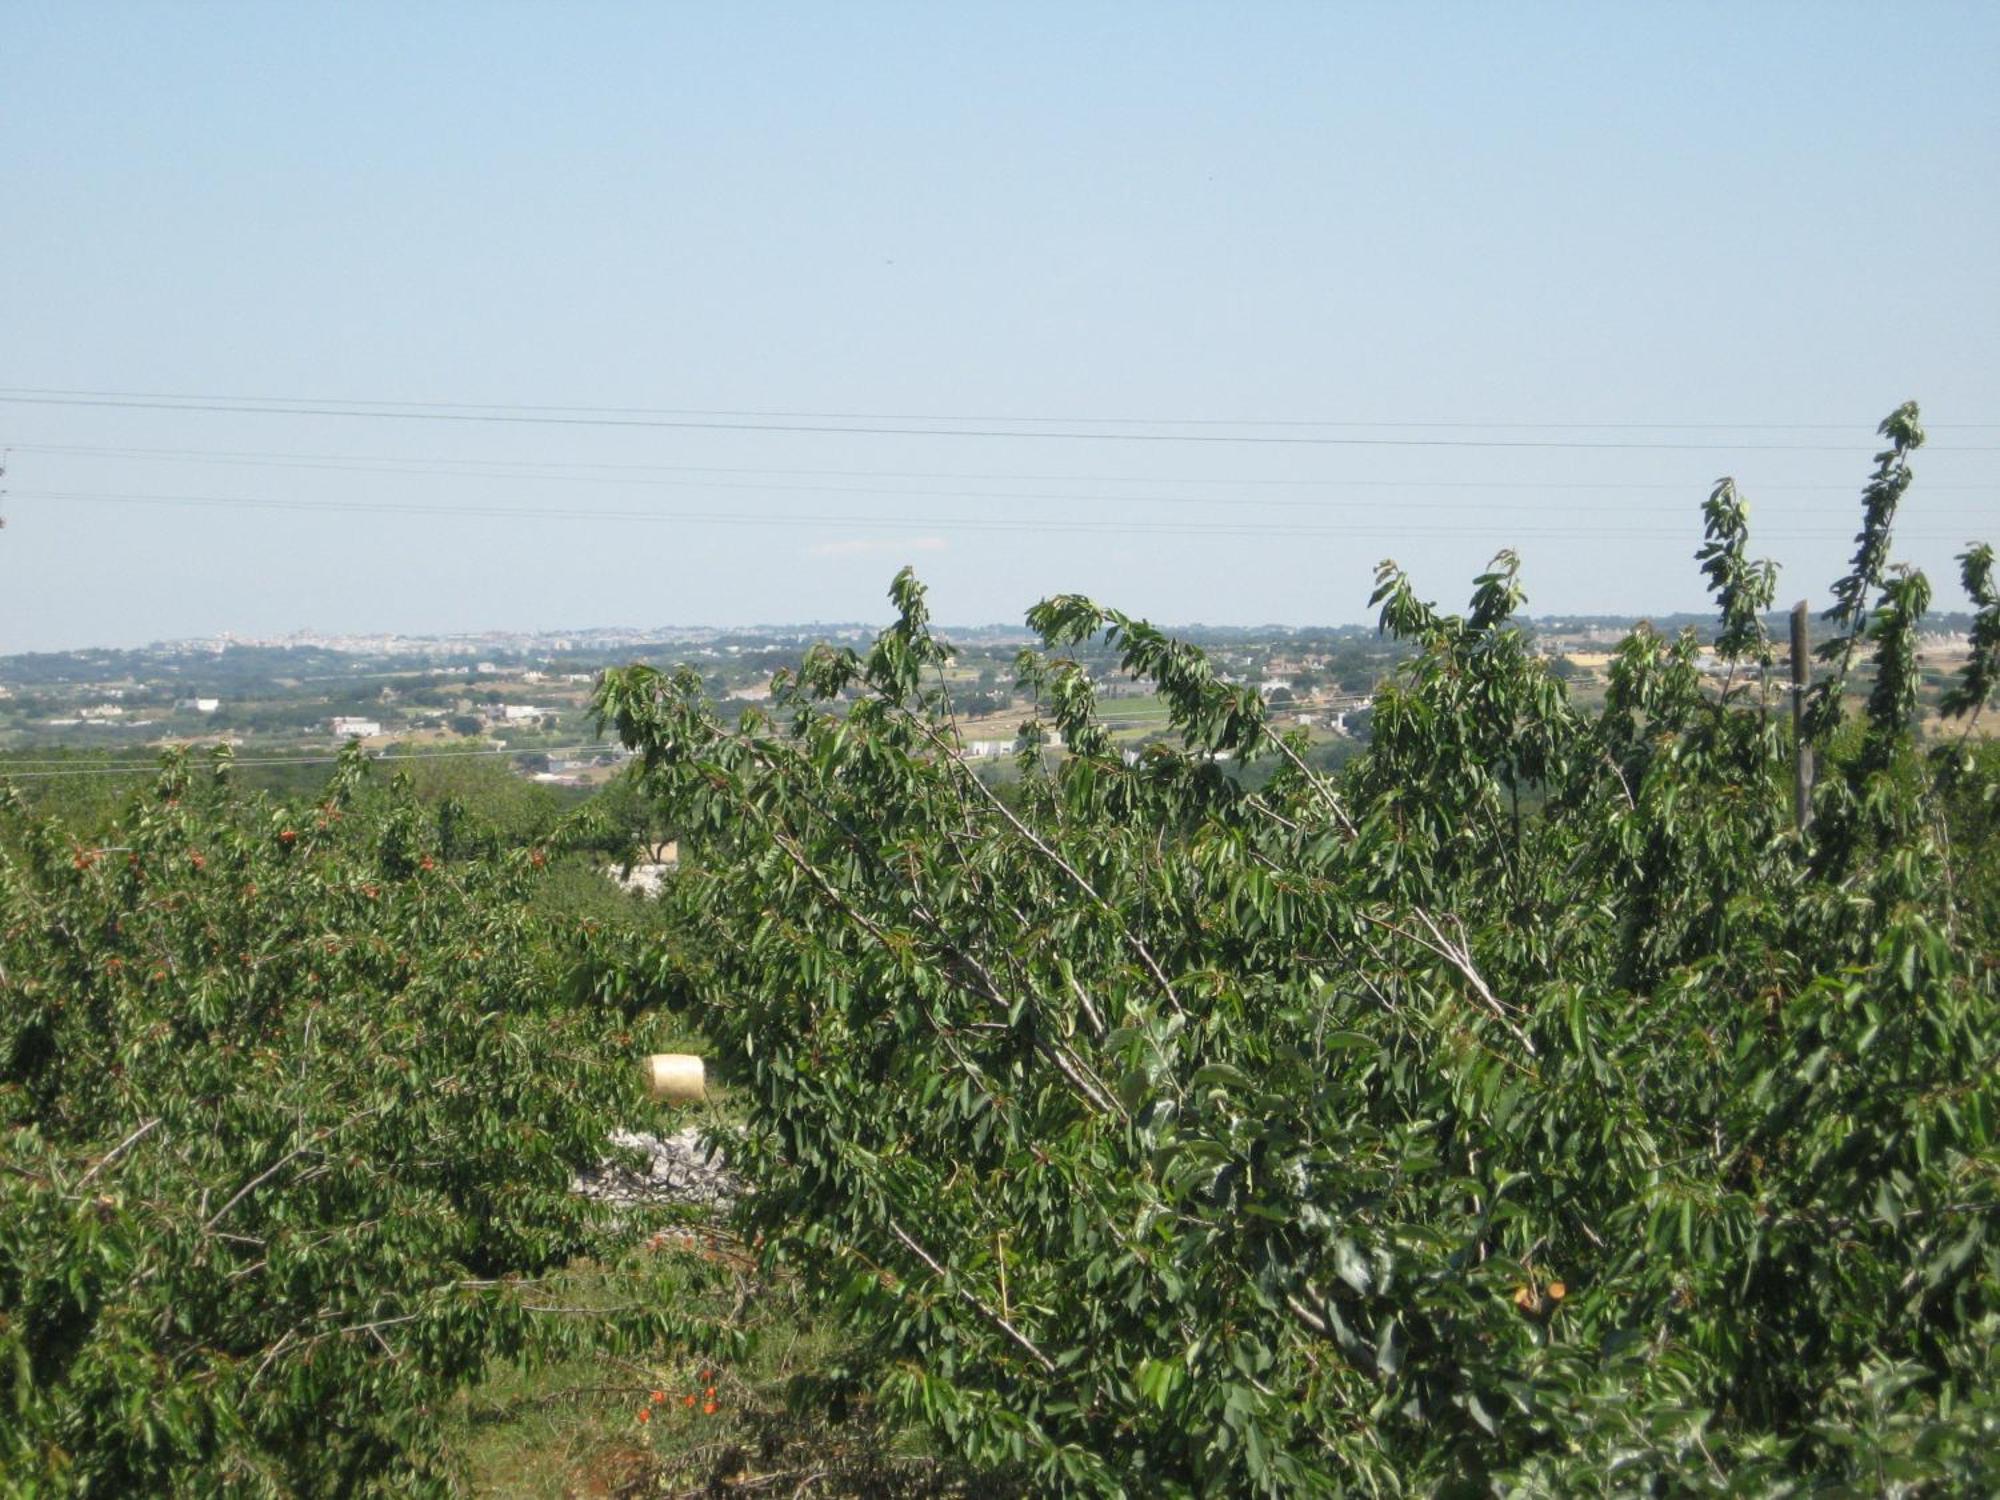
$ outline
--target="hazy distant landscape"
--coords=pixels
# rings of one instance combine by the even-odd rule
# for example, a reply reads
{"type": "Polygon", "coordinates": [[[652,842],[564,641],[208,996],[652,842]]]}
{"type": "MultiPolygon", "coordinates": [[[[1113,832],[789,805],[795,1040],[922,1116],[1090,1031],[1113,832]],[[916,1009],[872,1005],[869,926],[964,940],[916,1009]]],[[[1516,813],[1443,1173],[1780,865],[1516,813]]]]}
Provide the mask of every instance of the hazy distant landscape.
{"type": "MultiPolygon", "coordinates": [[[[196,640],[121,650],[98,649],[0,656],[0,756],[21,760],[43,750],[129,755],[163,747],[227,744],[244,753],[324,757],[353,738],[375,751],[464,748],[504,751],[513,770],[558,785],[594,785],[622,756],[592,725],[588,704],[601,671],[636,661],[693,666],[719,708],[766,703],[773,673],[792,666],[813,643],[864,644],[875,630],[859,623],[735,629],[595,629],[545,633],[494,632],[440,638],[302,633],[276,641],[196,640]]],[[[1193,626],[1170,632],[1209,653],[1225,681],[1253,685],[1334,764],[1368,736],[1371,694],[1408,649],[1371,627],[1317,629],[1193,626]]],[[[1017,626],[940,627],[959,653],[947,676],[965,745],[981,758],[998,759],[1027,714],[1028,700],[1015,691],[1014,658],[1034,637],[1017,626]]],[[[1602,696],[1611,648],[1638,620],[1570,617],[1527,620],[1536,648],[1585,703],[1602,696]]],[[[1092,671],[1119,743],[1138,749],[1166,730],[1165,708],[1102,647],[1079,657],[1092,671]]],[[[1964,659],[1972,616],[1947,612],[1930,617],[1923,640],[1921,700],[1929,712],[1964,659]]],[[[1713,618],[1668,615],[1649,622],[1659,631],[1713,640],[1713,618]]]]}

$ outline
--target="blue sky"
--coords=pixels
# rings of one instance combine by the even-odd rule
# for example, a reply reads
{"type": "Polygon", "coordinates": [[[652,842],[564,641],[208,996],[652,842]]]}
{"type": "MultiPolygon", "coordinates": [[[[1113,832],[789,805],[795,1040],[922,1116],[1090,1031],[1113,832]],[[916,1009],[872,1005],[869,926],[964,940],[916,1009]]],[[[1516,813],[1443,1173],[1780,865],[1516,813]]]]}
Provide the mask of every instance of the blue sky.
{"type": "Polygon", "coordinates": [[[765,431],[851,422],[715,418],[761,429],[422,420],[0,402],[0,444],[12,448],[0,544],[0,652],[197,634],[879,619],[893,569],[915,561],[944,620],[1012,620],[1042,594],[1077,589],[1165,621],[1312,623],[1364,619],[1372,565],[1392,555],[1450,602],[1498,546],[1518,546],[1537,613],[1698,608],[1699,501],[1719,474],[1738,477],[1786,598],[1821,598],[1847,552],[1876,420],[1912,396],[1933,425],[1900,548],[1957,608],[1953,556],[1970,536],[2000,537],[2000,9],[1990,6],[591,5],[85,6],[13,0],[0,9],[0,388],[509,407],[864,413],[1009,437],[765,431]],[[1101,426],[1100,417],[1448,426],[1101,426]]]}

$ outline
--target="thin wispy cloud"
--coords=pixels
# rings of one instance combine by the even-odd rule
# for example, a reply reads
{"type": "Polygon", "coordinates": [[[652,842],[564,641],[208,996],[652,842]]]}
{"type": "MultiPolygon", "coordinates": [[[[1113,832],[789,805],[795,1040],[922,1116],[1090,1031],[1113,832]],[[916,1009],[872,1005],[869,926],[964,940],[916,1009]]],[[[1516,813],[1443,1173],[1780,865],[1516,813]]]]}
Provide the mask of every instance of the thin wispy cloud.
{"type": "Polygon", "coordinates": [[[935,552],[946,550],[948,543],[944,537],[928,536],[915,538],[895,537],[864,537],[833,539],[815,543],[806,550],[811,557],[854,557],[904,553],[935,552]]]}

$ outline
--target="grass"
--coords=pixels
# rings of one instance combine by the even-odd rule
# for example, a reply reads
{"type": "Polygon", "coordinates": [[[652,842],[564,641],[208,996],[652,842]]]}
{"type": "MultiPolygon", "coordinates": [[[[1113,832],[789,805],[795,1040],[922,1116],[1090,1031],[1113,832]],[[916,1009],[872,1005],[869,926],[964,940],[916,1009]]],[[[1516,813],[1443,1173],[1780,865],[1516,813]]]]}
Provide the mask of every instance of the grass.
{"type": "MultiPolygon", "coordinates": [[[[503,1367],[459,1402],[453,1421],[456,1443],[470,1493],[507,1500],[650,1500],[718,1494],[842,1497],[937,1497],[982,1494],[927,1447],[920,1434],[880,1423],[867,1394],[843,1378],[849,1352],[838,1330],[814,1315],[795,1286],[759,1283],[750,1256],[723,1230],[693,1225],[655,1235],[644,1251],[649,1277],[683,1263],[689,1273],[681,1285],[695,1312],[728,1323],[744,1336],[740,1362],[719,1361],[686,1349],[658,1348],[638,1357],[577,1359],[538,1368],[503,1367]]],[[[560,1281],[559,1292],[570,1305],[610,1305],[629,1297],[627,1285],[639,1269],[577,1264],[560,1281]]]]}
{"type": "MultiPolygon", "coordinates": [[[[739,1355],[725,1361],[682,1346],[498,1369],[460,1400],[453,1415],[455,1443],[471,1494],[504,1500],[654,1500],[720,1494],[906,1499],[981,1494],[928,1446],[923,1434],[882,1420],[862,1383],[847,1376],[855,1353],[834,1319],[814,1308],[794,1277],[766,1274],[752,1250],[729,1229],[690,1209],[661,1209],[648,1237],[619,1265],[576,1262],[550,1288],[551,1300],[576,1308],[628,1305],[641,1296],[667,1296],[678,1313],[725,1330],[739,1355]]],[[[718,1087],[704,1106],[664,1112],[640,1126],[666,1133],[690,1124],[726,1125],[736,1116],[726,1089],[718,1087]]],[[[707,1051],[697,1032],[668,1026],[648,1039],[651,1047],[707,1051]]]]}

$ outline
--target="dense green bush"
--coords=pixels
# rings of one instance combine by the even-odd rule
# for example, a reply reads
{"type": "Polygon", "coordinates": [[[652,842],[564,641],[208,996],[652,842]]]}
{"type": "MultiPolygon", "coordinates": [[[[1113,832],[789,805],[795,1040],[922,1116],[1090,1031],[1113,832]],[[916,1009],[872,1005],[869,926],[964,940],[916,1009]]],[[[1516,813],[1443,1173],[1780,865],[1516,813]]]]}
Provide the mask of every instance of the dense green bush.
{"type": "Polygon", "coordinates": [[[232,794],[225,773],[175,760],[99,841],[29,813],[7,792],[0,808],[0,1493],[19,1495],[331,1495],[444,1491],[452,1480],[440,1433],[445,1401],[498,1359],[691,1331],[644,1295],[631,1308],[581,1316],[550,1301],[537,1277],[618,1240],[597,1209],[567,1191],[574,1168],[598,1158],[616,1110],[636,1105],[627,1022],[617,1011],[572,1003],[570,947],[538,926],[530,902],[543,852],[449,858],[455,821],[400,790],[369,790],[360,760],[349,759],[317,802],[293,806],[232,794]]]}
{"type": "Polygon", "coordinates": [[[1693,637],[1637,632],[1619,650],[1604,711],[1584,714],[1511,622],[1523,595],[1504,554],[1461,616],[1439,613],[1387,564],[1374,602],[1414,653],[1376,699],[1371,749],[1333,780],[1189,646],[1075,596],[1037,606],[1019,678],[1068,752],[1052,772],[1031,745],[1004,803],[955,754],[942,644],[908,573],[893,588],[900,618],[865,655],[821,647],[778,684],[772,710],[721,723],[694,674],[610,673],[598,698],[683,835],[677,936],[633,950],[598,977],[606,997],[696,1013],[748,1103],[749,1219],[866,1340],[877,1394],[967,1456],[1051,1492],[1165,1494],[1987,1492],[2000,1482],[2000,1301],[1992,759],[1922,755],[1911,733],[1911,645],[1928,586],[1888,567],[1888,536],[1920,435],[1913,407],[1890,419],[1810,722],[1821,765],[1809,833],[1792,825],[1790,713],[1769,687],[1771,568],[1746,557],[1746,507],[1730,485],[1710,497],[1702,564],[1721,605],[1727,678],[1704,676],[1693,637]],[[1182,742],[1122,763],[1073,649],[1110,647],[1169,701],[1182,742]],[[1849,670],[1875,663],[1865,717],[1850,721],[1849,670]],[[1223,773],[1223,760],[1278,762],[1264,785],[1223,773]]]}

